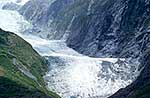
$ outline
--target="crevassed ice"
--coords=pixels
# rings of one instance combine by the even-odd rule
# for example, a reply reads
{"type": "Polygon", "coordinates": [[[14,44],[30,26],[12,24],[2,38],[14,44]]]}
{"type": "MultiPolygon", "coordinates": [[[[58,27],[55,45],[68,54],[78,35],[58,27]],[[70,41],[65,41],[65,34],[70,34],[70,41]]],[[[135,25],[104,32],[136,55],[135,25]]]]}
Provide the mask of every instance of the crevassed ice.
{"type": "Polygon", "coordinates": [[[136,65],[132,65],[127,63],[125,63],[125,59],[121,58],[120,59],[116,58],[93,58],[82,55],[73,50],[66,45],[64,40],[47,40],[31,35],[23,35],[23,38],[30,43],[39,54],[43,56],[46,56],[46,59],[49,60],[50,64],[50,70],[44,77],[47,83],[48,83],[48,87],[49,89],[54,91],[61,95],[64,98],[69,98],[72,96],[79,98],[89,98],[96,97],[101,98],[99,97],[105,98],[110,95],[114,93],[121,88],[125,87],[131,83],[135,78],[138,74],[137,68],[136,65]],[[122,62],[122,66],[120,63],[116,63],[119,61],[122,62]],[[131,69],[134,68],[136,69],[131,69]]]}
{"type": "Polygon", "coordinates": [[[22,32],[28,28],[31,27],[31,24],[24,20],[23,16],[21,16],[17,11],[1,10],[0,8],[0,19],[1,17],[0,24],[0,28],[2,28],[4,30],[13,32],[18,33],[22,32]]]}
{"type": "Polygon", "coordinates": [[[29,1],[30,0],[0,0],[0,4],[3,5],[1,4],[12,3],[10,2],[15,3],[19,5],[23,5],[29,1]]]}
{"type": "Polygon", "coordinates": [[[125,59],[119,58],[121,59],[115,58],[94,58],[88,57],[78,53],[72,49],[71,49],[66,45],[64,40],[47,40],[30,34],[26,35],[21,34],[20,32],[22,32],[31,26],[28,22],[24,20],[24,18],[14,11],[4,11],[0,10],[0,19],[1,17],[0,24],[0,28],[5,29],[3,30],[14,32],[29,42],[38,53],[43,56],[47,56],[45,57],[49,62],[49,71],[44,77],[45,80],[48,84],[48,89],[52,90],[56,92],[62,96],[62,98],[105,98],[109,96],[114,93],[121,88],[125,87],[131,83],[138,75],[139,73],[137,70],[137,64],[132,64],[128,63],[125,59]]]}
{"type": "Polygon", "coordinates": [[[93,58],[82,55],[73,50],[66,45],[64,40],[48,40],[42,39],[36,36],[30,35],[29,35],[22,37],[24,38],[30,43],[31,43],[34,48],[40,55],[45,56],[46,56],[46,58],[50,63],[50,70],[44,77],[47,83],[48,83],[48,87],[49,89],[54,91],[61,95],[64,98],[69,98],[73,97],[80,98],[93,98],[97,97],[100,98],[105,98],[110,95],[111,95],[121,88],[125,87],[131,83],[136,77],[139,73],[138,73],[136,64],[128,64],[123,58],[117,59],[119,58],[93,58]]]}

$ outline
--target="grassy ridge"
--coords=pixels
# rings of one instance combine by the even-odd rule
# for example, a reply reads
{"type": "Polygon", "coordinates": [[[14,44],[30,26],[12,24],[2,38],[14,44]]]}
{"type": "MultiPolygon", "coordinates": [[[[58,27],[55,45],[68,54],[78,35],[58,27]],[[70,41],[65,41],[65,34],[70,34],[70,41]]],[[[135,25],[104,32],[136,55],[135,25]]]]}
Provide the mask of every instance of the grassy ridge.
{"type": "Polygon", "coordinates": [[[23,96],[23,98],[60,98],[58,95],[52,92],[47,91],[45,83],[42,77],[47,70],[47,67],[44,58],[37,54],[35,50],[33,50],[31,45],[30,45],[25,41],[23,39],[12,33],[3,31],[4,30],[0,30],[0,85],[1,89],[4,88],[6,92],[10,92],[8,93],[6,93],[1,90],[0,91],[0,98],[5,95],[5,96],[15,98],[20,98],[17,96],[23,96]],[[36,94],[31,94],[31,97],[26,95],[30,95],[30,92],[36,94]],[[7,86],[11,87],[11,89],[7,89],[7,86]],[[19,91],[21,91],[21,93],[16,93],[19,91]],[[16,92],[14,95],[14,91],[16,90],[16,92]],[[19,86],[21,88],[18,90],[19,86]],[[5,84],[6,82],[6,86],[5,84]]]}

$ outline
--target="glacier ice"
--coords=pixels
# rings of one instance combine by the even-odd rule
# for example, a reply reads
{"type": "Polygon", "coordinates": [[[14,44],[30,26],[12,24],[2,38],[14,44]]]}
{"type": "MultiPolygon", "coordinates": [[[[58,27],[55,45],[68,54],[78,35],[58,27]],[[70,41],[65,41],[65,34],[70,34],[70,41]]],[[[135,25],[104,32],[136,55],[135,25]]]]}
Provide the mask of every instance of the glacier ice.
{"type": "Polygon", "coordinates": [[[48,84],[48,88],[56,92],[62,96],[64,98],[70,98],[71,96],[75,96],[78,98],[89,98],[96,97],[101,98],[99,97],[105,98],[110,95],[114,93],[121,88],[125,87],[131,83],[136,77],[139,73],[138,73],[136,65],[132,64],[128,64],[125,59],[121,58],[93,58],[82,55],[73,50],[66,45],[64,40],[47,40],[31,35],[26,35],[28,36],[23,35],[25,40],[32,44],[32,45],[37,52],[41,55],[46,57],[50,64],[49,67],[50,67],[50,71],[44,76],[45,79],[48,84]],[[134,66],[134,71],[133,69],[134,66]]]}
{"type": "Polygon", "coordinates": [[[7,3],[11,3],[11,2],[19,5],[23,5],[29,1],[30,0],[0,0],[0,5],[6,4],[7,3]]]}
{"type": "Polygon", "coordinates": [[[0,19],[1,17],[0,24],[0,28],[4,29],[5,31],[9,31],[19,33],[25,30],[31,26],[31,24],[24,20],[23,16],[22,16],[16,11],[4,10],[0,10],[0,19]]]}
{"type": "Polygon", "coordinates": [[[130,64],[126,59],[122,58],[94,58],[88,57],[78,53],[72,49],[68,47],[67,46],[64,40],[47,40],[31,34],[25,34],[27,35],[20,33],[22,32],[31,26],[24,18],[15,11],[1,10],[0,11],[0,19],[1,17],[0,24],[0,28],[1,28],[8,31],[15,32],[24,39],[31,44],[36,51],[41,55],[46,57],[45,58],[49,61],[49,70],[44,77],[46,82],[48,83],[48,89],[53,90],[62,96],[62,98],[69,98],[73,97],[80,98],[105,98],[110,95],[114,93],[121,88],[125,87],[131,83],[137,76],[140,73],[137,71],[137,67],[136,64],[130,64]]]}

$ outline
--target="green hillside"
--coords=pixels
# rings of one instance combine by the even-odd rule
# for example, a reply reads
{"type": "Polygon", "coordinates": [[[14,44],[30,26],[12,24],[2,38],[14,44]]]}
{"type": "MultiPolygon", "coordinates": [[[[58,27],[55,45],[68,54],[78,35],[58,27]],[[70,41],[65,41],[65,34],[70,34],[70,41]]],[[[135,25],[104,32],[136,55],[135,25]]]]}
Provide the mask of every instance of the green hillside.
{"type": "Polygon", "coordinates": [[[18,36],[12,33],[8,32],[6,32],[0,29],[0,98],[60,98],[58,95],[54,93],[47,90],[44,82],[43,77],[42,77],[47,70],[46,61],[34,50],[33,49],[31,45],[18,36]]]}

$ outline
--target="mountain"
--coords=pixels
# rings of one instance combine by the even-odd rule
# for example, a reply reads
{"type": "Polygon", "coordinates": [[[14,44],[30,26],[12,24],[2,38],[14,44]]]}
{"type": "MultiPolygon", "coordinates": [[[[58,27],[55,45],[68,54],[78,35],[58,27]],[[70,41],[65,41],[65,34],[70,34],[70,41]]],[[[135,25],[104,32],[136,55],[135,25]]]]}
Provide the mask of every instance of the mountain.
{"type": "Polygon", "coordinates": [[[91,14],[87,15],[86,14],[79,17],[74,21],[71,32],[69,35],[67,42],[68,46],[69,46],[81,53],[91,56],[101,57],[102,56],[106,57],[110,56],[129,57],[137,57],[140,53],[144,48],[148,48],[148,40],[144,40],[149,36],[147,32],[149,32],[149,8],[150,6],[148,2],[141,0],[116,0],[118,1],[111,0],[105,1],[107,0],[101,0],[94,3],[91,9],[91,14]],[[144,46],[140,44],[145,43],[144,46]]]}
{"type": "MultiPolygon", "coordinates": [[[[63,37],[64,33],[69,33],[66,31],[70,31],[67,38],[67,42],[68,46],[76,50],[81,53],[86,55],[100,57],[105,56],[115,56],[124,55],[124,57],[129,57],[127,52],[129,48],[128,47],[134,45],[134,50],[133,48],[130,52],[136,55],[135,56],[139,53],[133,53],[132,51],[136,50],[135,48],[141,48],[137,46],[140,42],[141,41],[135,39],[139,39],[137,38],[146,34],[145,32],[149,31],[149,1],[136,0],[116,0],[118,1],[110,0],[100,0],[102,1],[96,0],[61,0],[61,3],[59,0],[55,0],[52,4],[48,4],[45,8],[41,9],[43,3],[48,2],[48,1],[47,0],[39,2],[38,0],[35,0],[35,4],[40,11],[35,11],[34,15],[35,15],[34,19],[27,17],[33,15],[29,15],[29,13],[33,14],[31,9],[27,9],[27,5],[32,6],[31,4],[26,4],[21,10],[21,14],[25,16],[28,20],[35,21],[32,23],[46,26],[51,25],[47,28],[51,28],[55,29],[56,35],[60,37],[60,38],[63,37]],[[111,49],[107,48],[111,46],[111,49]],[[41,11],[44,9],[46,11],[41,11]],[[123,50],[127,50],[127,51],[123,51],[123,50]],[[44,13],[42,14],[39,13],[44,13]]],[[[49,34],[53,35],[52,32],[49,34]]]]}
{"type": "Polygon", "coordinates": [[[47,65],[46,60],[42,57],[34,50],[33,50],[32,46],[25,41],[21,38],[15,34],[11,33],[12,32],[7,32],[0,29],[0,98],[61,98],[56,94],[47,90],[46,85],[44,81],[43,76],[48,69],[47,65]]]}
{"type": "MultiPolygon", "coordinates": [[[[76,0],[31,0],[28,2],[19,10],[20,14],[24,16],[25,18],[26,19],[32,22],[34,26],[31,30],[30,30],[26,32],[30,32],[37,35],[37,34],[41,36],[42,37],[48,38],[51,39],[61,39],[64,35],[65,32],[61,32],[61,29],[58,29],[59,28],[61,28],[57,26],[57,22],[61,21],[61,19],[58,19],[62,17],[59,17],[59,15],[62,11],[66,7],[74,2],[76,0]],[[41,32],[45,32],[44,34],[41,32]],[[56,31],[55,33],[56,30],[57,29],[57,33],[56,31]],[[54,21],[56,22],[53,22],[54,21]]],[[[63,21],[65,26],[66,22],[70,22],[68,21],[63,21]]]]}
{"type": "Polygon", "coordinates": [[[150,26],[150,16],[149,18],[150,12],[150,1],[138,0],[101,0],[94,3],[91,10],[91,14],[86,15],[78,16],[73,23],[71,32],[68,37],[67,42],[68,46],[74,49],[83,54],[91,56],[102,57],[100,56],[107,57],[109,56],[116,57],[131,58],[131,60],[135,60],[141,63],[139,66],[139,69],[143,68],[142,72],[141,73],[137,79],[130,85],[124,89],[119,90],[118,92],[111,97],[109,98],[149,98],[150,96],[150,73],[149,69],[150,65],[150,54],[149,56],[150,50],[150,34],[149,30],[150,26]]]}
{"type": "MultiPolygon", "coordinates": [[[[125,88],[120,90],[110,98],[149,98],[149,93],[150,75],[149,69],[150,63],[149,61],[150,57],[149,52],[150,54],[150,0],[56,0],[49,4],[48,3],[45,9],[32,15],[34,15],[34,19],[26,17],[31,12],[31,8],[27,10],[28,6],[34,6],[28,3],[19,11],[23,15],[30,21],[36,20],[32,23],[38,25],[37,28],[40,28],[44,26],[44,30],[51,32],[47,34],[46,38],[60,39],[62,38],[66,39],[66,42],[69,47],[79,52],[79,53],[93,57],[110,57],[127,58],[131,62],[137,62],[141,63],[136,65],[139,66],[139,71],[142,70],[140,75],[138,77],[132,84],[125,88]]],[[[39,4],[39,0],[35,0],[35,2],[39,4]]],[[[40,2],[40,3],[44,3],[46,1],[40,2]]],[[[37,4],[38,9],[40,5],[37,4]]],[[[41,34],[44,34],[39,31],[41,34]]]]}

